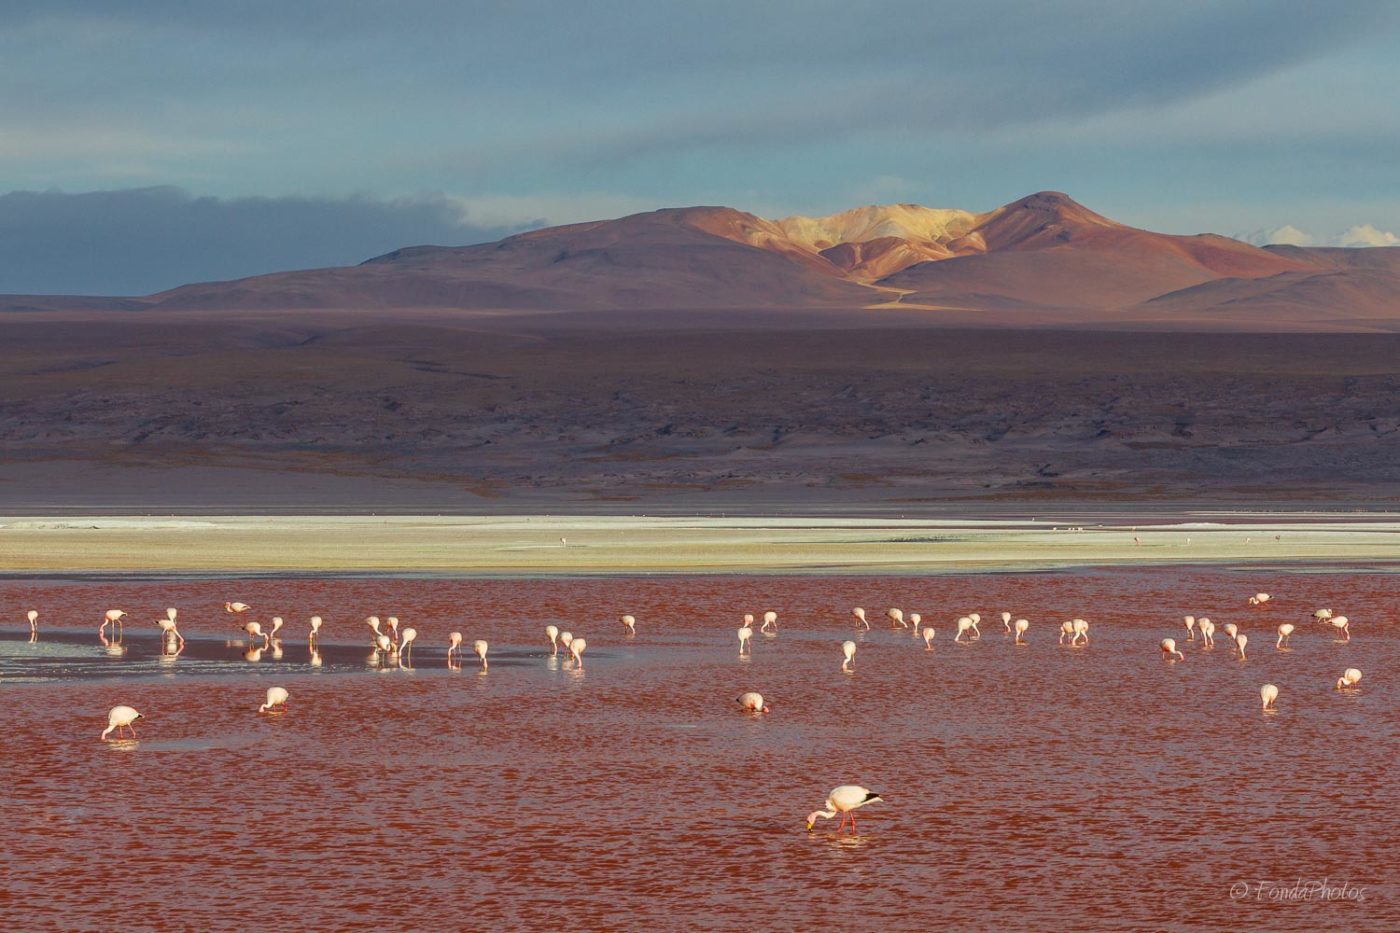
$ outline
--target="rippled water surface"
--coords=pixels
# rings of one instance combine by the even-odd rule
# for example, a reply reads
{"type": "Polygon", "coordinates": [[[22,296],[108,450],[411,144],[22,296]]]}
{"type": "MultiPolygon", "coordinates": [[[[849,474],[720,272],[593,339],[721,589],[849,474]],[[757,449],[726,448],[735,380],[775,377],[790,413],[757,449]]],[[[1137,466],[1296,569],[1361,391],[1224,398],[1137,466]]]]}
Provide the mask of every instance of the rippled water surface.
{"type": "Polygon", "coordinates": [[[304,929],[667,928],[1022,929],[1151,928],[1400,929],[1400,795],[1398,577],[1371,573],[1293,574],[1175,569],[923,578],[664,578],[585,580],[0,581],[0,690],[6,717],[3,765],[6,844],[0,857],[0,929],[304,929]],[[809,835],[801,822],[835,784],[862,782],[887,798],[861,811],[858,837],[837,838],[833,820],[809,835]],[[420,632],[412,670],[372,663],[365,614],[397,615],[420,632]],[[254,659],[221,604],[245,600],[259,621],[285,615],[284,639],[254,659]],[[1234,660],[1221,631],[1212,652],[1184,639],[1183,613],[1236,622],[1250,638],[1247,661],[1234,660]],[[583,670],[550,659],[542,627],[552,621],[588,639],[583,670]],[[142,710],[139,741],[99,742],[107,708],[123,702],[142,710]],[[779,611],[777,637],[755,635],[752,659],[738,656],[739,614],[779,611]],[[470,656],[457,671],[445,664],[446,634],[491,641],[489,672],[470,656]],[[178,658],[161,658],[153,618],[174,605],[188,642],[178,658]],[[933,651],[884,619],[888,605],[920,613],[938,629],[933,651]],[[853,674],[839,670],[854,605],[866,607],[875,630],[861,636],[853,674]],[[1355,621],[1350,644],[1308,620],[1307,612],[1329,604],[1355,621]],[[103,609],[131,612],[123,644],[110,651],[96,637],[103,609]],[[1076,614],[1092,622],[1088,648],[1057,646],[1057,622],[1076,614]],[[1003,608],[1032,621],[1026,646],[1015,647],[996,616],[1003,608]],[[259,716],[255,710],[273,683],[292,692],[287,714],[259,716]],[[952,619],[981,612],[982,639],[954,645],[952,619]],[[759,689],[773,709],[762,718],[740,713],[733,698],[759,689]],[[306,617],[325,616],[319,667],[310,663],[306,617]],[[1273,629],[1282,620],[1297,624],[1292,651],[1275,650],[1273,629]],[[1261,712],[1258,688],[1268,681],[1281,687],[1277,713],[1261,712]],[[1164,663],[1155,644],[1176,636],[1187,660],[1164,663]],[[1364,671],[1357,691],[1332,689],[1343,668],[1364,671]],[[1245,596],[1262,589],[1278,594],[1269,609],[1246,609],[1245,596]],[[42,611],[40,640],[28,643],[27,608],[42,611]],[[634,639],[615,620],[625,611],[639,620],[634,639]],[[1330,882],[1328,896],[1296,888],[1296,883],[1330,882]]]}

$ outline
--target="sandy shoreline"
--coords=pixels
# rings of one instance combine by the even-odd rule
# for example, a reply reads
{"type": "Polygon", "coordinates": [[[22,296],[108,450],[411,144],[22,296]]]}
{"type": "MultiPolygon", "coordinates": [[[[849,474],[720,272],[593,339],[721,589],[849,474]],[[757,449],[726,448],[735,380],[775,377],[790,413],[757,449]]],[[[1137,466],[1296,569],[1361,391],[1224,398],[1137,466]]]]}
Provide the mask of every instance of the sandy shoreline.
{"type": "Polygon", "coordinates": [[[76,573],[284,573],[313,572],[482,575],[568,575],[660,573],[927,573],[1173,564],[1340,565],[1400,563],[1400,521],[1370,517],[1322,516],[1287,522],[1236,514],[1228,522],[1188,521],[1172,524],[1058,524],[1019,520],[879,520],[852,518],[756,518],[361,516],[0,518],[0,572],[11,574],[76,573]]]}

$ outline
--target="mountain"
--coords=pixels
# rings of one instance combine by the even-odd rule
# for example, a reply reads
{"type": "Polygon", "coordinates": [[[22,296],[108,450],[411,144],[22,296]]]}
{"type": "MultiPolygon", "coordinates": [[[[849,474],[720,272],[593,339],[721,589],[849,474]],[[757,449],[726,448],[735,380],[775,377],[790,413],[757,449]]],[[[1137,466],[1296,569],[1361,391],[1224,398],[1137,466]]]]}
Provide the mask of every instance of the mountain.
{"type": "MultiPolygon", "coordinates": [[[[492,243],[463,247],[417,246],[400,249],[352,267],[318,269],[183,286],[145,298],[112,300],[112,309],[243,311],[422,309],[485,312],[573,312],[818,310],[852,312],[873,308],[921,316],[926,323],[1028,325],[1285,328],[1394,330],[1400,324],[1400,248],[1335,249],[1277,246],[1263,248],[1219,235],[1175,236],[1134,228],[1100,215],[1060,193],[1047,190],[983,213],[900,204],[862,207],[823,217],[795,216],[772,220],[724,207],[677,208],[527,232],[492,243]]],[[[19,296],[0,300],[0,310],[98,308],[101,301],[19,296]]]]}

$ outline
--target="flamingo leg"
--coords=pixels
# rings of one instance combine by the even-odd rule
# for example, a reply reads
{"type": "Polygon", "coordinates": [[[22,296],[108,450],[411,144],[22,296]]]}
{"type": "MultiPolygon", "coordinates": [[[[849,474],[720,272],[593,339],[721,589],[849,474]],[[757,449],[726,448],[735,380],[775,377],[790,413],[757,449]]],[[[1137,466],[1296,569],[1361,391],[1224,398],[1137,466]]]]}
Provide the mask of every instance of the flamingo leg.
{"type": "Polygon", "coordinates": [[[857,834],[856,825],[856,820],[854,811],[851,811],[850,815],[850,831],[853,836],[857,834]]]}

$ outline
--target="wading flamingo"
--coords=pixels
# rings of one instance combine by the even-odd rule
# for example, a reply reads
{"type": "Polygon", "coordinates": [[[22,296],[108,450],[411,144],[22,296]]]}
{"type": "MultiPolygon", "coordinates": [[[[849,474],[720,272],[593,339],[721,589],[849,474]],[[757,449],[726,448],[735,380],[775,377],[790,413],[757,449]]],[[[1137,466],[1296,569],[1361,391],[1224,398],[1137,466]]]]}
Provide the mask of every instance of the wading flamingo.
{"type": "Polygon", "coordinates": [[[1233,623],[1226,623],[1224,626],[1224,630],[1227,637],[1234,640],[1239,633],[1237,625],[1233,623]]]}
{"type": "Polygon", "coordinates": [[[318,616],[311,616],[309,621],[310,627],[310,631],[309,640],[317,640],[319,637],[319,632],[323,623],[322,617],[318,616]]]}
{"type": "Polygon", "coordinates": [[[1275,709],[1275,702],[1279,694],[1279,690],[1277,686],[1273,684],[1265,684],[1260,689],[1260,693],[1262,709],[1267,710],[1275,709]]]}
{"type": "Polygon", "coordinates": [[[549,640],[551,645],[551,657],[557,655],[559,630],[557,626],[550,624],[545,627],[545,633],[549,640]]]}
{"type": "Polygon", "coordinates": [[[482,665],[482,670],[487,670],[489,666],[487,661],[488,641],[479,639],[474,641],[473,646],[474,653],[478,656],[482,665]]]}
{"type": "Polygon", "coordinates": [[[378,616],[373,615],[366,618],[365,622],[372,630],[372,644],[376,644],[379,637],[383,634],[380,628],[381,623],[378,616]]]}
{"type": "Polygon", "coordinates": [[[933,626],[926,626],[923,630],[922,634],[926,645],[926,650],[932,650],[932,643],[936,635],[935,630],[933,626]]]}
{"type": "Polygon", "coordinates": [[[753,633],[752,626],[747,617],[745,623],[737,631],[740,648],[740,655],[743,656],[746,652],[751,653],[751,640],[753,633]]]}
{"type": "Polygon", "coordinates": [[[912,629],[912,635],[915,637],[919,636],[921,623],[922,623],[921,614],[917,613],[911,613],[909,616],[909,622],[912,629]]]}
{"type": "Polygon", "coordinates": [[[843,655],[842,672],[850,672],[853,668],[853,661],[856,650],[856,642],[848,640],[843,642],[842,647],[843,655]]]}
{"type": "Polygon", "coordinates": [[[573,638],[572,632],[564,631],[559,634],[559,643],[566,652],[569,652],[573,638]]]}
{"type": "Polygon", "coordinates": [[[286,712],[289,694],[284,687],[269,687],[266,693],[266,702],[260,706],[258,712],[286,712]]]}
{"type": "Polygon", "coordinates": [[[172,634],[178,641],[179,646],[183,647],[185,641],[179,632],[174,617],[165,617],[157,620],[157,624],[161,630],[161,643],[163,649],[172,634]]]}
{"type": "Polygon", "coordinates": [[[1170,638],[1163,638],[1160,643],[1159,646],[1162,653],[1165,658],[1172,659],[1184,660],[1184,654],[1178,650],[1174,639],[1170,638]]]}
{"type": "Polygon", "coordinates": [[[842,785],[835,788],[829,793],[823,809],[811,812],[806,819],[807,830],[811,832],[817,818],[831,819],[839,812],[842,816],[836,831],[840,833],[845,822],[849,818],[851,835],[856,833],[855,816],[854,811],[864,805],[883,800],[880,795],[863,786],[855,785],[842,785]]]}
{"type": "Polygon", "coordinates": [[[1328,620],[1333,627],[1344,635],[1344,641],[1350,641],[1349,624],[1349,619],[1345,616],[1336,616],[1328,620]]]}
{"type": "Polygon", "coordinates": [[[635,636],[636,632],[635,627],[635,618],[631,615],[623,615],[619,618],[621,623],[628,631],[628,636],[635,636]]]}
{"type": "Polygon", "coordinates": [[[1329,608],[1322,608],[1314,611],[1312,615],[1313,620],[1317,622],[1322,622],[1329,621],[1333,616],[1333,610],[1329,608]]]}
{"type": "Polygon", "coordinates": [[[1251,606],[1262,606],[1268,603],[1272,597],[1269,593],[1260,592],[1248,598],[1248,604],[1251,606]]]}
{"type": "Polygon", "coordinates": [[[447,658],[450,665],[453,662],[454,654],[460,654],[463,637],[461,632],[452,632],[449,636],[449,644],[447,658]]]}
{"type": "Polygon", "coordinates": [[[1195,636],[1196,620],[1194,616],[1190,615],[1184,616],[1184,624],[1188,634],[1187,641],[1195,641],[1195,636]]]}
{"type": "Polygon", "coordinates": [[[1086,646],[1088,643],[1088,636],[1089,624],[1085,619],[1077,618],[1072,621],[1074,635],[1070,643],[1072,647],[1082,642],[1086,646]]]}
{"type": "Polygon", "coordinates": [[[582,668],[583,653],[586,649],[587,643],[583,637],[573,639],[570,645],[570,652],[578,668],[582,668]]]}
{"type": "Polygon", "coordinates": [[[1060,629],[1059,643],[1064,645],[1064,640],[1067,635],[1073,638],[1074,632],[1074,627],[1072,621],[1066,621],[1061,624],[1060,629]]]}
{"type": "Polygon", "coordinates": [[[255,621],[249,621],[243,627],[244,632],[252,639],[260,638],[263,639],[263,647],[266,648],[269,643],[269,636],[263,632],[259,623],[255,621]]]}
{"type": "Polygon", "coordinates": [[[127,614],[124,610],[110,609],[105,612],[102,623],[99,627],[99,635],[101,636],[108,625],[112,625],[113,637],[116,637],[117,629],[119,625],[124,629],[124,624],[122,620],[127,614]]]}
{"type": "Polygon", "coordinates": [[[247,612],[251,606],[241,602],[225,602],[224,607],[226,612],[232,614],[241,614],[247,612]]]}
{"type": "Polygon", "coordinates": [[[270,638],[276,638],[277,633],[284,624],[283,618],[279,616],[274,616],[272,620],[272,629],[268,634],[270,638]]]}
{"type": "Polygon", "coordinates": [[[1348,668],[1344,672],[1341,678],[1336,681],[1336,689],[1340,690],[1352,687],[1360,681],[1362,677],[1362,673],[1359,669],[1353,668],[1348,668]]]}
{"type": "Polygon", "coordinates": [[[869,631],[870,626],[866,618],[865,609],[858,607],[852,610],[852,614],[857,620],[857,631],[862,627],[869,631]]]}
{"type": "Polygon", "coordinates": [[[1203,618],[1199,624],[1200,631],[1202,636],[1203,648],[1213,648],[1214,644],[1213,640],[1213,636],[1215,629],[1214,623],[1207,618],[1203,618]]]}
{"type": "Polygon", "coordinates": [[[980,630],[978,626],[980,622],[980,614],[973,612],[975,613],[970,613],[968,617],[972,623],[971,627],[975,638],[980,639],[980,630]]]}
{"type": "Polygon", "coordinates": [[[26,617],[31,628],[31,634],[37,634],[37,622],[39,615],[38,611],[32,609],[27,611],[26,617]]]}
{"type": "Polygon", "coordinates": [[[108,715],[108,726],[101,734],[101,740],[106,741],[108,735],[116,729],[118,741],[122,737],[121,732],[122,728],[130,729],[132,739],[138,738],[134,727],[134,722],[145,718],[134,708],[125,704],[112,707],[108,715]]]}
{"type": "Polygon", "coordinates": [[[402,639],[399,648],[401,663],[407,661],[411,666],[411,656],[413,643],[418,634],[415,628],[411,627],[405,627],[402,633],[402,639]]]}
{"type": "Polygon", "coordinates": [[[390,630],[390,637],[396,648],[400,642],[399,623],[398,617],[393,616],[389,616],[384,619],[390,630]]]}
{"type": "Polygon", "coordinates": [[[954,640],[957,643],[962,641],[962,636],[973,627],[973,620],[969,617],[965,616],[957,619],[956,622],[957,629],[954,640]]]}
{"type": "Polygon", "coordinates": [[[1003,611],[1000,615],[1004,625],[1005,630],[1008,634],[1012,632],[1012,613],[1003,611]]]}
{"type": "Polygon", "coordinates": [[[908,627],[905,621],[902,609],[894,608],[887,609],[887,615],[891,622],[891,628],[898,627],[908,627]]]}
{"type": "Polygon", "coordinates": [[[769,709],[760,693],[750,691],[742,694],[736,700],[745,712],[768,713],[769,709]]]}
{"type": "Polygon", "coordinates": [[[776,633],[778,614],[774,611],[770,610],[764,612],[760,632],[768,632],[770,625],[776,633]]]}
{"type": "Polygon", "coordinates": [[[1287,643],[1296,626],[1289,623],[1284,623],[1279,625],[1277,629],[1278,637],[1276,643],[1276,647],[1281,649],[1286,641],[1287,643]]]}
{"type": "Polygon", "coordinates": [[[1248,640],[1246,634],[1240,633],[1235,636],[1235,642],[1238,654],[1240,660],[1246,660],[1245,648],[1248,640]]]}

